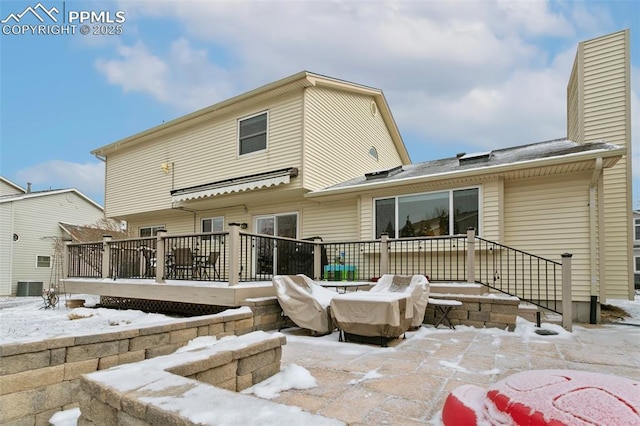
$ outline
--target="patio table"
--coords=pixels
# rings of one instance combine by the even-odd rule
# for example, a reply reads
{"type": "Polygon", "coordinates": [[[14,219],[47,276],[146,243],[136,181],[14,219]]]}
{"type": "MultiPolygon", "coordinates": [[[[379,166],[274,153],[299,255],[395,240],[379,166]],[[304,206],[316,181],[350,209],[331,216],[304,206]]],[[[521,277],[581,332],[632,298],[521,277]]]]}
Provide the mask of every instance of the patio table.
{"type": "Polygon", "coordinates": [[[388,341],[402,335],[410,328],[413,315],[413,303],[410,294],[394,293],[374,293],[364,291],[339,294],[331,299],[331,315],[340,332],[340,339],[360,341],[369,341],[373,339],[362,339],[362,337],[377,338],[382,346],[386,346],[388,341]]]}

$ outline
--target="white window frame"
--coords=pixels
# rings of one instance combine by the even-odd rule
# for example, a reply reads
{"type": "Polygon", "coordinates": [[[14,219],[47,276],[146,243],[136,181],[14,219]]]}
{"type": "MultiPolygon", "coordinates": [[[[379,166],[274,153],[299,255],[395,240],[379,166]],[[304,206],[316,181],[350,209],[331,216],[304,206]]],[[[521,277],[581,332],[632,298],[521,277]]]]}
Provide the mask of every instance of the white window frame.
{"type": "MultiPolygon", "coordinates": [[[[412,193],[398,195],[375,197],[372,201],[373,218],[372,225],[372,235],[373,239],[377,239],[376,232],[376,223],[377,219],[376,214],[376,200],[394,199],[395,203],[395,229],[396,235],[398,235],[402,224],[399,221],[398,214],[399,209],[398,206],[399,198],[421,195],[425,195],[445,192],[449,192],[449,213],[453,211],[453,192],[458,191],[472,189],[478,189],[478,229],[476,229],[476,235],[478,236],[482,235],[483,212],[482,209],[483,204],[482,199],[482,186],[479,185],[455,188],[424,192],[412,193]]],[[[454,228],[454,215],[451,213],[449,215],[449,224],[450,236],[455,235],[451,233],[454,228]]],[[[398,237],[389,235],[389,238],[400,238],[398,237]]]]}
{"type": "Polygon", "coordinates": [[[157,231],[162,230],[166,230],[165,225],[153,225],[149,226],[142,226],[138,228],[138,236],[141,238],[146,238],[153,237],[157,235],[157,231]],[[150,236],[142,237],[142,230],[145,229],[150,229],[151,231],[151,235],[150,236]]]}
{"type": "Polygon", "coordinates": [[[201,232],[224,232],[224,216],[216,216],[218,217],[213,217],[201,218],[201,232]],[[212,230],[210,231],[204,231],[204,222],[207,221],[211,221],[211,226],[212,230]],[[214,221],[220,221],[222,225],[221,229],[219,230],[213,230],[213,227],[214,221]]]}
{"type": "Polygon", "coordinates": [[[634,241],[640,241],[640,239],[637,239],[636,236],[640,227],[640,218],[635,218],[634,221],[634,241]]]}
{"type": "Polygon", "coordinates": [[[52,264],[51,256],[49,255],[36,255],[36,268],[51,268],[52,264]],[[48,259],[48,265],[46,266],[41,266],[40,263],[40,258],[44,258],[48,259]]]}
{"type": "MultiPolygon", "coordinates": [[[[267,151],[269,142],[269,110],[265,110],[251,115],[240,118],[237,121],[237,157],[243,157],[253,155],[267,151]],[[242,122],[255,117],[265,114],[266,116],[266,127],[264,132],[265,136],[265,145],[264,149],[257,150],[242,154],[241,151],[240,127],[242,122]]],[[[262,132],[251,135],[254,136],[262,133],[262,132]]]]}
{"type": "Polygon", "coordinates": [[[636,273],[640,273],[640,269],[637,268],[637,260],[640,259],[640,256],[634,256],[634,272],[636,273]]]}

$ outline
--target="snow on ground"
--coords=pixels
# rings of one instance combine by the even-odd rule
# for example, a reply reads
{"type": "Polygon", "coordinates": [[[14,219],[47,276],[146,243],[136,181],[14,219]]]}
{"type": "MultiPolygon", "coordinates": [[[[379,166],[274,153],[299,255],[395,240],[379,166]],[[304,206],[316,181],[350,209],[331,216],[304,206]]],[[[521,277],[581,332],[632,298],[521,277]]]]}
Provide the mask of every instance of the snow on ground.
{"type": "MultiPolygon", "coordinates": [[[[177,320],[168,316],[157,314],[148,314],[140,311],[93,308],[99,301],[98,296],[86,295],[73,295],[75,299],[85,299],[85,308],[66,309],[63,298],[56,309],[42,309],[43,302],[41,297],[10,297],[0,298],[0,344],[39,340],[45,338],[83,334],[127,328],[138,327],[142,325],[177,320]]],[[[316,386],[316,380],[306,369],[295,364],[291,364],[283,367],[280,373],[243,392],[267,399],[277,397],[281,392],[291,389],[308,389],[316,386]]],[[[544,339],[570,339],[572,335],[557,324],[543,324],[544,329],[555,331],[558,335],[542,337],[535,333],[536,328],[534,324],[518,317],[516,329],[512,332],[496,329],[476,329],[464,326],[458,326],[455,331],[464,332],[470,330],[492,336],[492,345],[498,346],[504,336],[518,336],[524,341],[534,341],[544,339]]],[[[627,324],[640,325],[640,292],[636,292],[635,301],[607,300],[607,304],[616,306],[625,310],[631,316],[623,321],[627,324]]],[[[292,342],[302,338],[307,345],[318,345],[318,350],[335,350],[335,336],[325,336],[310,340],[293,335],[288,335],[287,340],[292,342]]],[[[58,413],[51,418],[51,423],[56,426],[75,425],[80,411],[76,409],[58,413]]],[[[224,340],[213,337],[203,337],[192,340],[182,351],[213,345],[224,340]]],[[[339,352],[363,353],[380,349],[369,345],[339,345],[339,352]]],[[[429,338],[440,333],[450,333],[452,330],[424,327],[413,334],[413,338],[429,338]]],[[[468,371],[459,365],[459,359],[454,358],[443,362],[443,367],[462,372],[468,371]]],[[[363,375],[358,382],[382,377],[375,369],[363,375]]],[[[493,370],[482,370],[482,374],[496,374],[493,370]]],[[[388,352],[394,352],[396,348],[384,348],[388,352]]],[[[616,338],[621,338],[620,334],[616,332],[616,338]]]]}

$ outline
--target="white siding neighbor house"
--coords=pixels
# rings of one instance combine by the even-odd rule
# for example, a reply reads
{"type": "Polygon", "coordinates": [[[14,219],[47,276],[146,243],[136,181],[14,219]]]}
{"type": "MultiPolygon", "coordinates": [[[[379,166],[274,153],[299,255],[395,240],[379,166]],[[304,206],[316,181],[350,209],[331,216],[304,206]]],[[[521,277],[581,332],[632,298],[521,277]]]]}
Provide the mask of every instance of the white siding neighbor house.
{"type": "MultiPolygon", "coordinates": [[[[128,222],[130,229],[141,237],[152,237],[161,229],[170,235],[228,231],[229,223],[239,223],[247,233],[301,239],[320,236],[325,242],[380,241],[384,232],[393,240],[464,235],[470,227],[487,243],[477,252],[491,252],[491,264],[475,265],[493,283],[511,279],[499,270],[530,274],[535,256],[560,262],[562,253],[572,253],[571,298],[575,318],[587,321],[608,298],[631,298],[633,291],[632,255],[629,30],[622,31],[580,43],[567,89],[567,133],[555,140],[531,143],[525,140],[518,146],[412,164],[382,90],[304,71],[92,151],[106,162],[106,216],[128,222]],[[527,264],[509,266],[508,253],[532,253],[527,264]]],[[[418,245],[392,254],[390,262],[418,256],[426,245],[418,245]]],[[[417,272],[434,276],[440,267],[423,264],[417,272]]],[[[262,270],[285,273],[279,266],[262,270]]],[[[374,278],[366,275],[361,267],[359,279],[374,278]]],[[[522,290],[531,297],[534,290],[522,290]]]]}
{"type": "Polygon", "coordinates": [[[75,224],[93,224],[103,218],[103,208],[76,189],[68,189],[37,191],[32,192],[0,176],[0,296],[16,295],[18,291],[18,283],[29,283],[23,286],[31,291],[39,286],[31,283],[42,283],[44,288],[48,288],[56,260],[54,256],[54,243],[69,237],[60,225],[61,222],[75,224]]]}

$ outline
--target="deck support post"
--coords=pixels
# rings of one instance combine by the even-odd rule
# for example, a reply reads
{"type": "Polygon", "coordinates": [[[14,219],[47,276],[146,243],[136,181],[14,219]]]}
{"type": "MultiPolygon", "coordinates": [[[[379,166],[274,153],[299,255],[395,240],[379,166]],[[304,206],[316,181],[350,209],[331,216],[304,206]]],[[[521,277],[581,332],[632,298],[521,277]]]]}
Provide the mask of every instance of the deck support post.
{"type": "Polygon", "coordinates": [[[475,283],[475,229],[471,227],[467,231],[467,283],[475,283]]]}
{"type": "MultiPolygon", "coordinates": [[[[110,241],[112,240],[112,236],[104,235],[103,238],[102,269],[101,276],[103,278],[110,278],[110,270],[111,248],[110,241]]],[[[117,278],[114,270],[113,279],[117,278]]]]}
{"type": "Polygon", "coordinates": [[[69,268],[69,247],[70,241],[65,241],[63,247],[63,252],[62,257],[63,255],[62,270],[62,278],[64,279],[68,278],[69,268]]]}
{"type": "Polygon", "coordinates": [[[239,232],[240,228],[240,223],[229,223],[229,239],[228,243],[229,257],[229,287],[239,283],[240,267],[240,236],[239,232]]]}
{"type": "Polygon", "coordinates": [[[388,274],[389,264],[389,239],[387,233],[381,233],[380,250],[380,276],[388,274]]]}
{"type": "Polygon", "coordinates": [[[562,326],[568,331],[572,331],[572,291],[571,272],[572,254],[568,253],[561,254],[562,260],[562,326]]]}
{"type": "Polygon", "coordinates": [[[156,245],[156,260],[155,281],[158,283],[165,283],[166,260],[165,239],[167,233],[166,230],[158,230],[156,236],[157,240],[156,245]]]}
{"type": "Polygon", "coordinates": [[[314,280],[322,280],[322,247],[320,243],[323,240],[320,238],[314,238],[314,264],[313,268],[314,280]]]}

